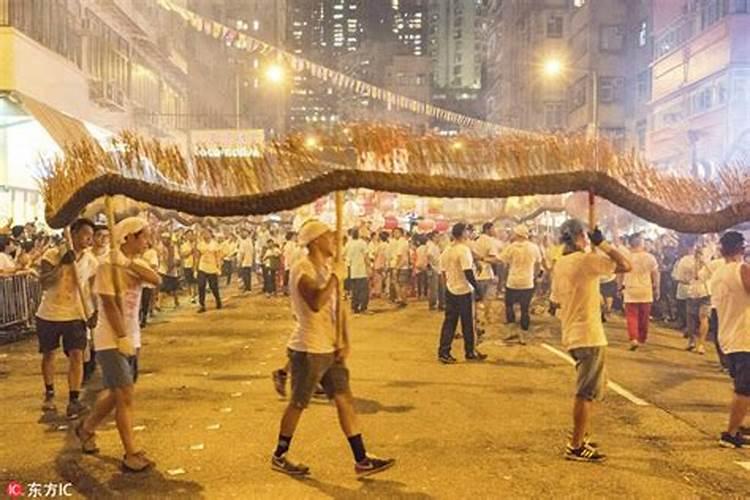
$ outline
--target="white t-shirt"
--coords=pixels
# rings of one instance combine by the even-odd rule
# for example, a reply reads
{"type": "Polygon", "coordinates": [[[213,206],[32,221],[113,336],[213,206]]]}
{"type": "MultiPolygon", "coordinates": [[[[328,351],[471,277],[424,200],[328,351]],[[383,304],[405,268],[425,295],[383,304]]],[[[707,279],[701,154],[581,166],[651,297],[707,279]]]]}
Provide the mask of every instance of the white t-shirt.
{"type": "Polygon", "coordinates": [[[534,288],[534,277],[535,265],[542,262],[541,252],[539,248],[535,243],[528,241],[516,241],[505,248],[502,252],[499,258],[509,266],[506,288],[524,290],[534,288]]]}
{"type": "Polygon", "coordinates": [[[242,267],[252,267],[254,262],[254,251],[255,253],[254,245],[252,239],[248,237],[249,238],[244,239],[240,239],[238,253],[239,253],[240,265],[242,267]]]}
{"type": "Polygon", "coordinates": [[[16,269],[16,265],[13,259],[9,255],[4,252],[0,252],[0,271],[12,271],[16,269]]]}
{"type": "Polygon", "coordinates": [[[389,244],[389,267],[393,269],[408,269],[409,264],[408,264],[409,242],[403,237],[399,239],[392,239],[389,244]]]}
{"type": "Polygon", "coordinates": [[[441,255],[441,251],[438,245],[432,240],[428,240],[425,246],[427,255],[428,263],[433,270],[439,270],[439,260],[441,255]]]}
{"type": "Polygon", "coordinates": [[[629,259],[632,265],[632,270],[628,273],[624,274],[623,282],[624,288],[624,302],[629,303],[653,303],[653,286],[652,273],[658,271],[658,264],[655,257],[651,254],[645,251],[634,251],[629,253],[629,259]]]}
{"type": "Polygon", "coordinates": [[[617,265],[609,257],[596,253],[586,253],[578,251],[561,257],[555,265],[552,283],[552,293],[561,307],[560,316],[562,327],[562,344],[568,350],[584,347],[606,346],[607,342],[601,319],[601,302],[599,286],[600,276],[613,273],[617,265]]]}
{"type": "Polygon", "coordinates": [[[375,245],[372,255],[374,269],[378,270],[382,270],[386,268],[388,264],[389,246],[388,242],[380,241],[375,245]]]}
{"type": "Polygon", "coordinates": [[[448,247],[441,257],[441,266],[446,276],[446,287],[449,292],[454,295],[464,295],[472,292],[472,288],[463,271],[469,270],[473,270],[474,264],[471,249],[464,243],[454,243],[452,246],[448,247]]]}
{"type": "Polygon", "coordinates": [[[232,261],[237,253],[238,248],[237,241],[227,240],[220,245],[222,255],[222,259],[226,261],[232,261]]]}
{"type": "MultiPolygon", "coordinates": [[[[65,321],[86,320],[78,291],[72,265],[62,265],[60,272],[60,277],[54,285],[43,292],[42,298],[36,315],[43,320],[60,322],[65,321]]],[[[84,251],[78,258],[75,265],[84,297],[90,295],[88,285],[89,280],[96,273],[99,262],[90,251],[84,251]]],[[[59,263],[64,249],[52,248],[45,252],[41,259],[56,267],[59,263]]]]}
{"type": "Polygon", "coordinates": [[[729,262],[715,271],[711,279],[711,289],[716,299],[716,307],[718,318],[718,335],[720,347],[725,354],[740,352],[750,352],[750,297],[743,285],[741,275],[742,262],[729,262]]]}
{"type": "MultiPolygon", "coordinates": [[[[97,350],[117,349],[117,335],[110,324],[103,306],[101,295],[116,296],[116,290],[113,278],[113,268],[117,275],[119,296],[123,314],[123,324],[126,335],[131,338],[136,349],[141,347],[141,337],[139,321],[139,313],[143,282],[135,273],[122,267],[113,267],[111,263],[113,259],[107,258],[97,271],[94,283],[94,291],[97,295],[97,299],[99,314],[97,325],[94,331],[94,344],[97,350]]],[[[122,252],[118,250],[122,260],[122,252]]]]}
{"type": "Polygon", "coordinates": [[[703,280],[707,283],[708,287],[708,291],[711,296],[711,307],[715,309],[717,307],[716,300],[712,287],[712,278],[714,273],[719,269],[725,265],[726,261],[722,258],[718,258],[712,260],[705,266],[699,271],[699,278],[703,280]]]}
{"type": "Polygon", "coordinates": [[[686,255],[678,261],[673,272],[673,278],[681,282],[678,286],[677,299],[695,299],[709,296],[707,282],[698,276],[698,266],[694,255],[686,255]]]}
{"type": "Polygon", "coordinates": [[[202,240],[198,245],[197,249],[200,255],[198,270],[208,274],[218,274],[220,269],[219,264],[221,249],[218,243],[213,239],[207,242],[202,240]]]}
{"type": "Polygon", "coordinates": [[[192,243],[188,241],[186,241],[181,244],[179,249],[182,262],[182,267],[186,269],[193,268],[194,266],[194,247],[192,243]]]}
{"type": "Polygon", "coordinates": [[[323,288],[330,278],[330,269],[316,270],[308,255],[296,260],[292,267],[290,274],[290,294],[292,311],[297,321],[297,324],[288,342],[287,347],[295,351],[314,353],[330,353],[335,351],[336,334],[335,319],[335,306],[336,298],[335,294],[318,312],[313,311],[302,296],[299,290],[299,282],[304,275],[311,277],[319,288],[323,288]]]}
{"type": "MultiPolygon", "coordinates": [[[[491,237],[483,233],[474,243],[473,247],[473,251],[480,260],[493,258],[498,256],[499,251],[497,241],[491,237]]],[[[490,280],[494,279],[494,273],[490,262],[479,262],[479,273],[476,280],[490,280]]]]}
{"type": "Polygon", "coordinates": [[[366,261],[368,257],[368,251],[367,244],[361,239],[350,240],[347,244],[344,250],[344,257],[349,267],[350,277],[352,279],[359,279],[367,277],[367,266],[366,261]]]}

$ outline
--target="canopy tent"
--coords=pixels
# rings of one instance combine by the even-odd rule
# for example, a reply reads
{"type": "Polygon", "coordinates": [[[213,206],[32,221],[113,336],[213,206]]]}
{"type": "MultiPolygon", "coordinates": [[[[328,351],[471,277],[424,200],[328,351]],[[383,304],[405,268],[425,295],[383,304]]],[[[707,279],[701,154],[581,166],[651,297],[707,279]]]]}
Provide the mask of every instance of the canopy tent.
{"type": "Polygon", "coordinates": [[[738,165],[726,166],[716,181],[702,181],[661,173],[636,156],[618,154],[608,142],[579,135],[508,134],[492,137],[467,136],[456,138],[415,134],[405,128],[368,124],[353,124],[313,136],[293,135],[282,141],[270,143],[257,156],[241,158],[227,156],[211,157],[197,156],[191,165],[176,147],[124,133],[108,152],[84,142],[67,146],[64,157],[49,165],[43,181],[48,223],[53,227],[62,227],[71,222],[85,206],[101,196],[121,194],[137,201],[198,216],[235,216],[274,213],[307,204],[327,193],[359,187],[429,197],[494,198],[590,191],[652,223],[683,232],[716,232],[750,219],[750,176],[738,165]]]}

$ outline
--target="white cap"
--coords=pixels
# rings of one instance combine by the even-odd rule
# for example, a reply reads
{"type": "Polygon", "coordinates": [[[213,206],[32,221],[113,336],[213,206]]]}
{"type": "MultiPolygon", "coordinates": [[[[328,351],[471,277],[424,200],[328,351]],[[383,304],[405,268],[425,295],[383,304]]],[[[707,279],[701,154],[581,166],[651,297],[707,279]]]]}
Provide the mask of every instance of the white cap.
{"type": "Polygon", "coordinates": [[[316,219],[308,219],[301,227],[297,239],[299,245],[306,246],[321,236],[333,230],[326,224],[316,219]]]}
{"type": "Polygon", "coordinates": [[[124,219],[115,225],[114,232],[114,236],[116,244],[123,244],[127,236],[131,234],[138,233],[148,226],[148,222],[144,219],[140,217],[129,217],[124,219]]]}
{"type": "Polygon", "coordinates": [[[525,225],[520,224],[520,225],[515,226],[513,230],[513,234],[519,237],[528,239],[529,238],[529,234],[528,229],[525,225]]]}

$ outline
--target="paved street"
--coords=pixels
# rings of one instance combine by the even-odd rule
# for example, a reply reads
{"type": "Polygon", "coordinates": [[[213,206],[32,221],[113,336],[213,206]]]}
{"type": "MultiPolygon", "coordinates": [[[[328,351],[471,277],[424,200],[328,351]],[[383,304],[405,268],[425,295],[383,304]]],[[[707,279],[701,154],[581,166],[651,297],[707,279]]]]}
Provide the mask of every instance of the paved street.
{"type": "MultiPolygon", "coordinates": [[[[684,352],[682,335],[672,330],[658,329],[644,350],[628,352],[623,322],[618,317],[608,323],[610,378],[623,389],[624,396],[610,390],[608,399],[594,414],[594,438],[611,458],[603,465],[567,463],[561,455],[570,423],[573,368],[557,353],[559,333],[553,319],[533,316],[534,335],[528,346],[506,346],[500,341],[509,331],[500,324],[492,325],[481,349],[489,355],[488,363],[445,366],[436,363],[436,344],[441,316],[418,303],[397,311],[384,303],[375,302],[376,315],[355,318],[350,372],[368,451],[398,458],[396,467],[369,480],[356,481],[349,447],[338,427],[334,407],[318,401],[304,414],[289,455],[311,466],[312,478],[297,481],[269,470],[269,455],[275,444],[283,405],[272,389],[269,372],[284,363],[284,346],[292,321],[286,300],[231,296],[225,309],[197,316],[192,306],[160,314],[145,331],[136,401],[137,439],[157,462],[157,469],[143,475],[125,475],[118,470],[121,447],[112,421],[99,432],[100,455],[81,456],[70,425],[63,417],[40,419],[42,387],[34,339],[0,348],[0,375],[3,391],[3,423],[0,427],[0,480],[25,483],[72,482],[78,495],[97,497],[158,498],[350,498],[627,497],[631,498],[746,497],[750,488],[750,452],[720,449],[716,442],[725,422],[731,392],[728,377],[719,373],[713,351],[704,357],[684,352]]],[[[66,386],[61,362],[57,378],[58,407],[64,410],[66,386]]],[[[455,341],[454,354],[461,359],[461,340],[455,341]]],[[[93,402],[93,389],[84,398],[93,402]]]]}

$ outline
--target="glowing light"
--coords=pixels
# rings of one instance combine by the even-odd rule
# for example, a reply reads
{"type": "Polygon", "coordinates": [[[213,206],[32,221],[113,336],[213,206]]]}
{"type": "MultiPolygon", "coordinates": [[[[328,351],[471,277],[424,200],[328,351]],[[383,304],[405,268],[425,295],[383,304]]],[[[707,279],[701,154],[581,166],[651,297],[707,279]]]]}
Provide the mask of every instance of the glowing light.
{"type": "Polygon", "coordinates": [[[556,77],[560,75],[563,70],[563,66],[562,62],[558,59],[549,59],[544,62],[543,67],[543,72],[545,76],[550,77],[556,77]]]}
{"type": "Polygon", "coordinates": [[[463,149],[464,145],[463,142],[459,141],[456,141],[452,143],[451,147],[455,150],[459,150],[463,149]]]}
{"type": "Polygon", "coordinates": [[[267,80],[273,83],[278,84],[283,82],[285,78],[285,71],[281,66],[277,64],[273,64],[266,69],[265,74],[267,80]]]}
{"type": "Polygon", "coordinates": [[[305,140],[305,147],[309,149],[313,149],[318,147],[319,143],[318,139],[314,136],[307,136],[305,140]]]}

